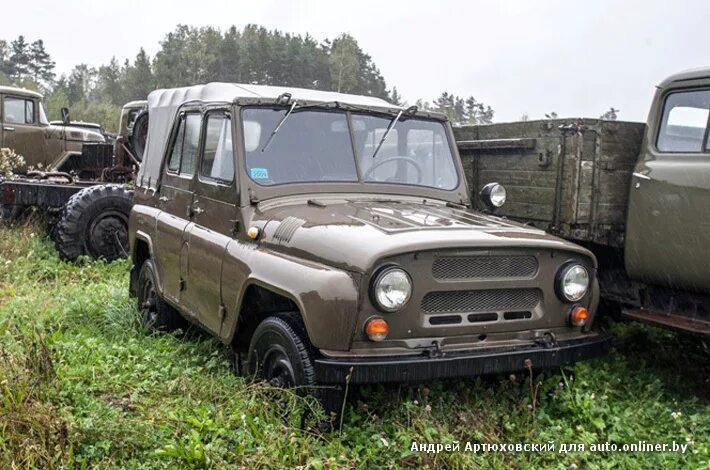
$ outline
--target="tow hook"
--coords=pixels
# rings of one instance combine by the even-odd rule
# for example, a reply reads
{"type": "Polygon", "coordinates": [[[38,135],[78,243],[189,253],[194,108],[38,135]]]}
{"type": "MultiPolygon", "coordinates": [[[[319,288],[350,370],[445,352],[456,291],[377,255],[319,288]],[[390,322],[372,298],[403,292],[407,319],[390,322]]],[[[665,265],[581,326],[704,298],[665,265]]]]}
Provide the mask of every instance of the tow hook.
{"type": "Polygon", "coordinates": [[[542,346],[547,349],[558,346],[558,344],[554,333],[548,331],[544,333],[542,337],[536,339],[536,343],[542,346]]]}
{"type": "Polygon", "coordinates": [[[427,350],[430,359],[431,358],[435,358],[442,357],[445,355],[441,348],[440,344],[438,340],[434,340],[431,345],[427,350]]]}

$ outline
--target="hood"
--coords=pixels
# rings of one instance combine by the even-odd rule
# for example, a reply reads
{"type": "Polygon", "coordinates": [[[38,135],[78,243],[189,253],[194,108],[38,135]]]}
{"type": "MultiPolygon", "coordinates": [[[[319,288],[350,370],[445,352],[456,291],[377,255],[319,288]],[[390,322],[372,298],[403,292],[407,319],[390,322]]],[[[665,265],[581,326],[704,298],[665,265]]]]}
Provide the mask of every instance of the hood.
{"type": "Polygon", "coordinates": [[[105,137],[100,132],[85,128],[73,126],[55,125],[50,125],[48,130],[51,135],[66,139],[67,141],[86,142],[97,142],[101,143],[105,142],[105,137]]]}
{"type": "Polygon", "coordinates": [[[454,248],[504,248],[523,247],[555,249],[581,253],[593,259],[592,255],[585,249],[550,235],[541,230],[468,209],[450,206],[438,201],[369,199],[353,196],[352,198],[282,199],[263,202],[258,205],[251,224],[263,229],[261,244],[277,251],[356,272],[366,272],[380,259],[409,252],[454,248]]]}

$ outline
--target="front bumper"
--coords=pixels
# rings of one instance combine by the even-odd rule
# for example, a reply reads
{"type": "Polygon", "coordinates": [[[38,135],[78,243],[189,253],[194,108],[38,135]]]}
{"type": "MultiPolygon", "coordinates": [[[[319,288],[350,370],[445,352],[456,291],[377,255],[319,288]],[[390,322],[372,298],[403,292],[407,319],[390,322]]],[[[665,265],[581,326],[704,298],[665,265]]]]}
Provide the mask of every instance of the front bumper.
{"type": "Polygon", "coordinates": [[[487,349],[475,352],[445,354],[439,357],[417,356],[369,358],[363,359],[343,359],[323,358],[315,359],[317,383],[328,384],[344,384],[348,374],[352,371],[349,383],[416,382],[441,378],[460,377],[518,372],[528,369],[528,363],[535,370],[556,368],[582,360],[600,356],[607,352],[611,345],[611,336],[604,333],[596,333],[585,338],[561,342],[553,346],[534,345],[517,348],[507,348],[487,349]]]}

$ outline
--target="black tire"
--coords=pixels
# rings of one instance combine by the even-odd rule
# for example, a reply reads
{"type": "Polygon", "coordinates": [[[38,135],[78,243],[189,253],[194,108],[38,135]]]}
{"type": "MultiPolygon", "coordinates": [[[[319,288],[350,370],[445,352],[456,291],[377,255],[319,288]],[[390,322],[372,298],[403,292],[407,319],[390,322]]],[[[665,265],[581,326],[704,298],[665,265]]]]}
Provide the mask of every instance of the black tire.
{"type": "Polygon", "coordinates": [[[72,261],[81,256],[85,255],[95,259],[104,259],[109,262],[121,258],[126,258],[128,249],[128,220],[133,201],[133,190],[120,185],[113,184],[109,185],[97,185],[82,189],[71,197],[63,209],[56,227],[55,236],[55,245],[62,259],[72,261]]]}
{"type": "Polygon", "coordinates": [[[147,110],[140,112],[136,118],[129,138],[129,142],[134,155],[139,162],[142,162],[148,133],[149,115],[147,110]]]}
{"type": "Polygon", "coordinates": [[[317,387],[313,358],[315,354],[308,340],[306,331],[298,313],[267,317],[257,326],[250,343],[247,360],[247,370],[248,374],[264,379],[272,386],[283,388],[292,387],[299,387],[299,391],[309,393],[318,399],[327,413],[333,412],[339,414],[343,398],[343,392],[341,388],[323,387],[317,387]]]}
{"type": "Polygon", "coordinates": [[[18,205],[6,205],[2,204],[0,207],[0,225],[5,224],[9,224],[13,222],[18,219],[23,212],[26,206],[18,205]]]}
{"type": "Polygon", "coordinates": [[[141,318],[145,325],[155,332],[167,332],[179,329],[185,330],[188,322],[174,309],[164,301],[158,292],[157,287],[155,271],[152,261],[149,259],[143,263],[139,272],[137,288],[137,298],[138,308],[141,318]]]}

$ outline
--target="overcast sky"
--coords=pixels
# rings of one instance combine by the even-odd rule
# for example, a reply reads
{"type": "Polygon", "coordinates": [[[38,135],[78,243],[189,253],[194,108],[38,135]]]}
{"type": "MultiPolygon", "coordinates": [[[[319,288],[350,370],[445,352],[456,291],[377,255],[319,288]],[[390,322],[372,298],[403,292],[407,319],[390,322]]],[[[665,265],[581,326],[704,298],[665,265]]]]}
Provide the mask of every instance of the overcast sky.
{"type": "Polygon", "coordinates": [[[34,0],[30,2],[4,2],[0,38],[10,40],[23,33],[29,40],[43,38],[60,72],[67,72],[78,62],[96,66],[108,62],[112,56],[132,59],[142,45],[151,56],[158,50],[161,39],[179,23],[200,26],[209,25],[224,29],[233,24],[242,27],[250,22],[296,34],[309,33],[319,41],[346,32],[352,34],[379,67],[389,87],[395,86],[410,104],[420,97],[430,101],[444,90],[463,96],[473,95],[496,110],[496,121],[517,120],[524,112],[534,119],[554,110],[562,117],[597,117],[611,106],[621,110],[620,119],[644,121],[655,85],[667,75],[688,68],[710,65],[707,35],[710,5],[707,0],[664,1],[556,0],[517,1],[319,0],[270,1],[214,0],[34,0]]]}

